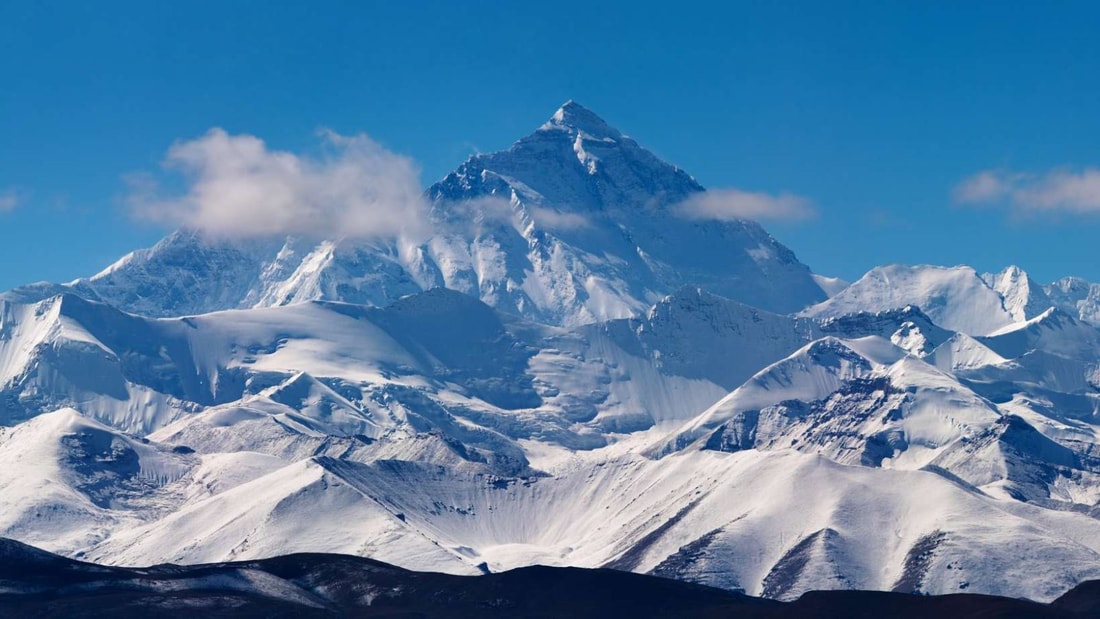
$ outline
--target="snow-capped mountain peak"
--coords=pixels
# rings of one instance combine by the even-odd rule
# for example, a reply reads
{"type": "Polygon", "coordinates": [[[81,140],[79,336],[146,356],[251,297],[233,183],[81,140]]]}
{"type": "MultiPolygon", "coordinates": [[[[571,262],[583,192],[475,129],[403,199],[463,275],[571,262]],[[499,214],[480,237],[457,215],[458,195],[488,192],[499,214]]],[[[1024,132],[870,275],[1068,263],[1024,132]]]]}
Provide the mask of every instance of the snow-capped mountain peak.
{"type": "Polygon", "coordinates": [[[1016,321],[1025,321],[1040,315],[1051,307],[1053,303],[1041,286],[1031,279],[1029,275],[1017,266],[1011,265],[999,273],[995,274],[986,274],[982,276],[983,280],[1003,297],[1004,307],[1016,321]]]}
{"type": "Polygon", "coordinates": [[[686,172],[661,160],[580,104],[569,101],[558,110],[540,128],[501,152],[476,154],[427,191],[432,199],[456,202],[492,195],[507,197],[512,190],[530,205],[556,208],[583,213],[623,209],[648,212],[680,201],[704,189],[686,172]]]}
{"type": "Polygon", "coordinates": [[[862,311],[879,312],[915,305],[937,324],[945,328],[974,335],[985,335],[1016,322],[1012,314],[1005,309],[1004,298],[969,266],[948,267],[930,266],[889,265],[874,268],[858,280],[831,298],[804,311],[805,315],[823,318],[839,316],[862,311]]]}
{"type": "Polygon", "coordinates": [[[619,131],[609,125],[600,117],[592,111],[573,100],[569,100],[560,107],[540,129],[544,131],[560,130],[575,134],[582,133],[591,138],[598,139],[616,140],[624,137],[619,131]]]}
{"type": "Polygon", "coordinates": [[[1065,277],[1045,286],[1043,290],[1054,304],[1071,314],[1077,316],[1082,320],[1095,324],[1100,324],[1100,284],[1090,282],[1078,277],[1065,277]]]}

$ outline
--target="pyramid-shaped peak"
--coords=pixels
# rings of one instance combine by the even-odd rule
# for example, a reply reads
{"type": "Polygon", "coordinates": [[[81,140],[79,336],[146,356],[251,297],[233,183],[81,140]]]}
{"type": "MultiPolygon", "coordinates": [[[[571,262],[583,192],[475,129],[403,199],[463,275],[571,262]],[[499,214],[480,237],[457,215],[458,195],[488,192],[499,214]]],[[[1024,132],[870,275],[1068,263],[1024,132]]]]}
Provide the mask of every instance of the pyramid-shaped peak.
{"type": "Polygon", "coordinates": [[[573,100],[569,100],[559,108],[542,128],[546,130],[563,130],[581,132],[596,138],[619,138],[622,134],[616,129],[607,124],[604,120],[592,111],[573,100]]]}
{"type": "Polygon", "coordinates": [[[1006,281],[1030,279],[1030,276],[1023,269],[1016,265],[1010,265],[994,276],[995,278],[1006,281]]]}

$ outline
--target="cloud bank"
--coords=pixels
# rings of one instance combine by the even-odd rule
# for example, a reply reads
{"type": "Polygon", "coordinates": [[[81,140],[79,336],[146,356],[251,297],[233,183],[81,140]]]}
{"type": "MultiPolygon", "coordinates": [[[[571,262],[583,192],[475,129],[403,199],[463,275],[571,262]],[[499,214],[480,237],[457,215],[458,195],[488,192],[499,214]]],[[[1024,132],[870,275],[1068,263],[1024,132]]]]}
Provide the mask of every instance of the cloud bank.
{"type": "Polygon", "coordinates": [[[289,234],[324,238],[416,236],[426,227],[428,207],[421,191],[418,168],[411,159],[392,153],[365,135],[343,136],[327,130],[320,133],[323,154],[315,158],[269,149],[261,139],[250,135],[232,135],[216,127],[197,139],[177,143],[170,148],[162,165],[167,171],[179,174],[183,181],[182,192],[166,193],[158,180],[148,175],[130,178],[129,203],[136,217],[222,236],[247,237],[289,234]]]}
{"type": "Polygon", "coordinates": [[[789,193],[774,195],[761,192],[750,192],[737,189],[717,189],[695,194],[684,201],[672,207],[674,213],[686,218],[695,219],[729,221],[743,219],[762,221],[794,221],[807,219],[815,215],[815,211],[808,199],[789,193]]]}
{"type": "Polygon", "coordinates": [[[953,196],[956,201],[963,204],[996,204],[1007,205],[1019,211],[1034,212],[1100,213],[1100,168],[1085,168],[1080,170],[1059,169],[1040,174],[994,170],[983,171],[965,179],[954,188],[953,196]]]}
{"type": "MultiPolygon", "coordinates": [[[[516,215],[510,202],[496,198],[449,205],[450,216],[436,218],[421,186],[418,166],[411,159],[389,151],[365,135],[345,136],[322,130],[320,155],[312,156],[270,149],[262,139],[248,134],[234,135],[216,127],[195,139],[175,143],[168,151],[162,163],[164,175],[130,175],[128,202],[132,212],[139,219],[231,238],[291,235],[313,238],[402,238],[413,241],[425,240],[437,226],[477,226],[485,222],[513,221],[516,215]]],[[[688,219],[729,221],[743,219],[766,221],[802,220],[816,215],[810,200],[790,193],[773,194],[721,188],[699,193],[672,207],[672,213],[688,219]]],[[[574,231],[593,225],[584,215],[542,208],[530,208],[529,215],[541,227],[554,231],[574,231]]],[[[5,194],[0,194],[0,211],[5,209],[5,194]]],[[[14,193],[7,209],[15,205],[14,193]]]]}
{"type": "Polygon", "coordinates": [[[551,231],[571,231],[589,228],[593,225],[589,219],[579,213],[575,213],[559,211],[547,208],[534,207],[529,210],[533,220],[542,227],[551,231]]]}
{"type": "Polygon", "coordinates": [[[579,213],[565,212],[549,208],[526,205],[523,210],[517,210],[511,200],[496,196],[484,196],[479,198],[441,202],[445,216],[433,218],[434,230],[463,233],[469,235],[477,234],[480,227],[486,224],[494,225],[505,224],[513,227],[518,231],[522,231],[523,226],[532,222],[541,229],[552,232],[562,232],[590,228],[593,224],[590,219],[579,213]],[[522,215],[525,210],[527,217],[526,221],[522,215]]]}

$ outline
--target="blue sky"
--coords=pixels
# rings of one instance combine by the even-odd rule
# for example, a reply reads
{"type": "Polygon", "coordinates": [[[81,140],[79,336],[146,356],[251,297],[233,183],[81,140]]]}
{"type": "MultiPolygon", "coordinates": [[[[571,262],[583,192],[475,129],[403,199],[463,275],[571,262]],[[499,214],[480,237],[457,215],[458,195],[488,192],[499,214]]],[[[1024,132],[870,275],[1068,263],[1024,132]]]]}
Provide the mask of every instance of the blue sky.
{"type": "Polygon", "coordinates": [[[0,290],[35,280],[66,280],[95,272],[127,251],[154,243],[166,230],[132,219],[126,206],[128,175],[157,172],[171,144],[200,137],[212,127],[259,136],[273,149],[304,153],[316,148],[320,127],[347,134],[363,133],[418,163],[426,186],[477,150],[497,150],[537,127],[566,99],[575,99],[709,187],[798,195],[812,202],[816,216],[764,224],[817,272],[854,279],[874,265],[893,262],[973,265],[983,271],[1017,263],[1043,281],[1071,273],[1100,281],[1096,244],[1100,224],[1100,9],[1096,3],[930,2],[791,3],[259,2],[36,2],[11,0],[0,8],[0,290]]]}

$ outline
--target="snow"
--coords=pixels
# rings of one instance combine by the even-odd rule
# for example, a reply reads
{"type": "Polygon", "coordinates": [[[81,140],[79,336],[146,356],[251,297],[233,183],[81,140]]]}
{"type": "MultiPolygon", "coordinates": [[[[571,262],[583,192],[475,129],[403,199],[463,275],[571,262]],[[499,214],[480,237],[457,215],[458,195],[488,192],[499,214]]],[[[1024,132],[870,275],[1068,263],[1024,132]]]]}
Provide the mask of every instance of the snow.
{"type": "Polygon", "coordinates": [[[630,562],[635,570],[672,569],[681,550],[709,532],[701,558],[685,568],[693,579],[763,594],[770,583],[772,595],[789,600],[809,588],[827,586],[826,575],[841,574],[845,588],[889,589],[902,578],[907,552],[923,538],[940,532],[946,540],[935,550],[925,587],[939,592],[960,591],[965,584],[986,592],[1050,599],[1074,581],[1097,575],[1097,522],[1034,508],[1005,506],[1002,501],[967,490],[934,473],[841,466],[822,457],[781,451],[728,454],[709,452],[654,461],[632,458],[607,461],[556,477],[496,484],[485,478],[410,464],[380,462],[373,465],[314,461],[295,465],[167,516],[170,525],[127,530],[91,554],[120,563],[136,563],[163,556],[187,562],[260,556],[269,548],[355,551],[407,566],[470,574],[483,560],[494,571],[535,563],[594,567],[615,561],[630,562]],[[816,557],[787,579],[775,578],[776,565],[804,539],[822,529],[835,532],[816,557]],[[1057,570],[1036,570],[1055,556],[1060,563],[1057,570]],[[644,539],[639,550],[624,558],[625,552],[644,539]]]}
{"type": "Polygon", "coordinates": [[[1052,307],[1053,303],[1039,284],[1033,281],[1022,269],[1014,265],[1008,267],[998,274],[985,274],[982,279],[1004,298],[1004,306],[1015,321],[1020,322],[1031,319],[1052,307]]]}
{"type": "Polygon", "coordinates": [[[814,273],[812,276],[814,280],[830,299],[831,298],[849,286],[850,282],[837,277],[830,277],[814,273]]]}
{"type": "Polygon", "coordinates": [[[1094,324],[1100,324],[1100,284],[1092,283],[1078,277],[1066,277],[1047,285],[1043,289],[1053,303],[1064,311],[1078,317],[1080,320],[1094,324]]]}
{"type": "Polygon", "coordinates": [[[430,238],[365,241],[300,239],[215,240],[180,231],[91,277],[64,284],[39,284],[0,295],[0,534],[62,553],[112,564],[224,561],[307,551],[348,552],[418,569],[470,574],[538,563],[639,570],[788,600],[814,588],[898,589],[930,593],[983,592],[1050,600],[1083,579],[1100,577],[1100,465],[1096,458],[1100,429],[1100,286],[1070,277],[1043,287],[1017,267],[980,276],[970,267],[882,265],[852,284],[814,274],[755,222],[682,221],[671,207],[704,189],[684,171],[663,162],[580,105],[569,101],[543,126],[505,151],[475,156],[428,190],[436,231],[430,238]]]}
{"type": "Polygon", "coordinates": [[[112,526],[128,526],[136,520],[125,507],[157,514],[157,489],[180,479],[189,468],[188,457],[129,437],[85,417],[73,409],[62,409],[30,420],[0,434],[0,496],[4,497],[4,508],[0,514],[0,532],[51,551],[71,552],[97,540],[112,526]]]}
{"type": "Polygon", "coordinates": [[[1081,510],[1100,501],[1100,473],[1085,456],[1096,442],[1093,394],[1095,329],[1055,309],[978,337],[943,329],[914,307],[816,320],[773,314],[690,287],[660,299],[642,315],[568,329],[518,320],[460,293],[436,288],[382,308],[315,302],[172,319],[144,319],[74,297],[4,305],[7,339],[0,343],[10,393],[30,394],[0,440],[1,533],[68,554],[116,564],[217,561],[303,551],[342,552],[369,556],[412,568],[475,574],[483,561],[495,570],[535,563],[590,566],[613,565],[788,599],[815,587],[891,588],[903,580],[925,591],[1019,592],[1047,600],[1080,579],[1096,576],[1096,521],[1081,510]],[[906,557],[914,547],[935,547],[919,571],[906,557]],[[90,381],[97,375],[121,383],[118,398],[98,393],[112,381],[90,381]],[[1027,575],[1013,566],[1012,556],[1031,557],[1027,575]],[[71,400],[77,408],[42,414],[52,404],[71,400]],[[1004,400],[999,391],[1006,382],[1018,392],[1004,400]],[[88,352],[69,363],[69,350],[88,352]]]}
{"type": "Polygon", "coordinates": [[[1100,330],[1093,326],[1081,322],[1053,306],[1040,314],[1028,320],[1005,327],[990,334],[981,340],[988,346],[1006,356],[1015,358],[1023,355],[1032,350],[1039,350],[1072,358],[1092,358],[1100,346],[1100,330]]]}
{"type": "Polygon", "coordinates": [[[985,282],[971,267],[950,267],[890,265],[873,269],[858,280],[831,298],[806,310],[805,315],[819,317],[839,316],[860,311],[880,312],[910,305],[917,306],[937,324],[942,327],[972,335],[985,335],[1015,322],[1013,316],[1005,308],[1002,296],[985,282]]]}

